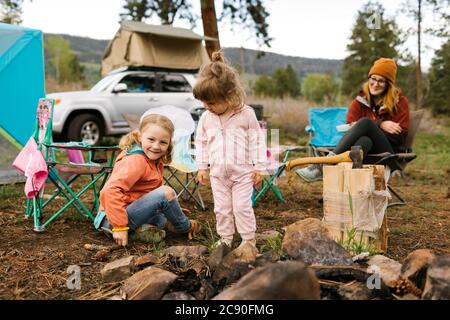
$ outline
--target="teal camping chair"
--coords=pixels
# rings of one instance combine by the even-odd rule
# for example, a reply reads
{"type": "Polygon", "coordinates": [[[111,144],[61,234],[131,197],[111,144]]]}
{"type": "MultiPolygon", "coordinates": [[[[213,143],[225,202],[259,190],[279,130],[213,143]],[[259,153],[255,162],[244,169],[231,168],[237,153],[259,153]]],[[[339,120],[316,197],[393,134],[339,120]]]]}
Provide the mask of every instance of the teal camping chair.
{"type": "Polygon", "coordinates": [[[304,130],[309,134],[310,139],[308,143],[311,153],[315,156],[320,156],[327,153],[336,146],[345,133],[338,130],[337,126],[345,124],[348,108],[346,107],[332,107],[328,108],[309,108],[309,112],[308,116],[309,124],[304,130]]]}
{"type": "MultiPolygon", "coordinates": [[[[26,210],[26,217],[34,216],[34,231],[41,232],[45,230],[49,224],[70,207],[74,208],[77,213],[94,221],[93,213],[97,212],[99,204],[99,194],[113,168],[116,152],[121,150],[117,147],[93,147],[82,142],[52,143],[52,123],[54,99],[39,99],[36,115],[36,125],[34,133],[30,140],[33,139],[45,164],[48,175],[47,181],[50,180],[56,188],[46,200],[44,194],[45,184],[28,196],[26,210]],[[49,207],[51,203],[61,199],[67,200],[56,212],[51,212],[44,222],[44,209],[49,207]],[[90,210],[86,207],[81,198],[89,189],[93,194],[93,202],[90,210]],[[77,162],[67,161],[65,154],[72,152],[80,156],[77,162]],[[77,181],[82,175],[90,178],[89,182],[77,181]],[[83,153],[87,154],[85,162],[83,153]]],[[[31,156],[28,163],[36,160],[31,156]]],[[[33,177],[27,177],[33,182],[33,177]]]]}
{"type": "Polygon", "coordinates": [[[254,206],[256,202],[269,192],[269,189],[273,193],[280,202],[284,204],[285,202],[281,191],[278,186],[278,179],[285,174],[286,163],[288,159],[291,152],[302,147],[297,147],[295,146],[282,148],[280,145],[279,149],[280,153],[279,154],[284,156],[281,162],[277,161],[270,150],[267,150],[267,155],[269,162],[268,175],[264,176],[260,186],[254,188],[252,196],[252,206],[254,206]]]}
{"type": "MultiPolygon", "coordinates": [[[[273,150],[268,149],[266,153],[267,154],[268,166],[267,171],[268,175],[264,176],[260,186],[255,186],[252,195],[252,206],[270,190],[276,197],[280,202],[285,203],[282,193],[278,186],[278,179],[285,174],[286,163],[288,159],[291,152],[297,149],[299,149],[302,147],[294,146],[279,146],[276,148],[271,149],[273,150]],[[281,155],[283,158],[281,162],[277,158],[281,155]]],[[[267,136],[267,123],[264,119],[259,122],[262,130],[267,136]]]]}

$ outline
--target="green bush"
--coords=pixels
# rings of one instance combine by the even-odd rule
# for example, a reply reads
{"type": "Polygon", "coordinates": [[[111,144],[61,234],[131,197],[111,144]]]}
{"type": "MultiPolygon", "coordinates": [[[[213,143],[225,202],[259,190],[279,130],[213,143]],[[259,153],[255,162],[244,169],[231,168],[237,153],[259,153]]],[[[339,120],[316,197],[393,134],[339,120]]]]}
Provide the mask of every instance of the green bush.
{"type": "Polygon", "coordinates": [[[275,87],[273,79],[269,76],[267,75],[261,75],[255,82],[253,89],[256,96],[265,97],[273,97],[274,95],[275,87]]]}
{"type": "Polygon", "coordinates": [[[296,97],[300,95],[300,84],[297,76],[291,65],[287,65],[286,69],[276,69],[272,77],[265,75],[261,75],[256,81],[253,87],[254,92],[256,96],[269,97],[275,97],[284,98],[285,96],[296,97]]]}
{"type": "Polygon", "coordinates": [[[318,103],[330,102],[335,100],[338,92],[339,86],[337,82],[334,77],[328,74],[310,74],[305,77],[303,84],[303,93],[307,100],[318,103]]]}

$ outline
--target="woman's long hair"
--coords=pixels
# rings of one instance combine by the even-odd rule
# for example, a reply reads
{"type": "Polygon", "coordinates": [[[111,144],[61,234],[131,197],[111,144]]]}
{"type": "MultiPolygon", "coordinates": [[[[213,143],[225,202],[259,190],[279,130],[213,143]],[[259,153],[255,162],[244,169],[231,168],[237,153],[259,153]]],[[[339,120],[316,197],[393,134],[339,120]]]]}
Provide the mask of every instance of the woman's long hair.
{"type": "Polygon", "coordinates": [[[153,125],[159,126],[165,130],[170,133],[170,139],[168,147],[166,154],[162,158],[163,164],[168,164],[172,161],[173,145],[172,141],[174,130],[174,126],[171,120],[163,115],[155,114],[151,114],[144,117],[140,123],[139,129],[134,130],[122,137],[119,143],[119,147],[124,150],[129,150],[136,144],[141,146],[141,133],[146,130],[148,126],[153,125]]]}
{"type": "MultiPolygon", "coordinates": [[[[401,92],[401,90],[388,80],[386,83],[386,87],[383,93],[376,99],[375,103],[383,105],[391,116],[394,114],[398,105],[399,99],[401,92]]],[[[368,102],[372,107],[373,100],[369,90],[369,81],[366,81],[363,85],[362,90],[365,97],[368,102]]]]}

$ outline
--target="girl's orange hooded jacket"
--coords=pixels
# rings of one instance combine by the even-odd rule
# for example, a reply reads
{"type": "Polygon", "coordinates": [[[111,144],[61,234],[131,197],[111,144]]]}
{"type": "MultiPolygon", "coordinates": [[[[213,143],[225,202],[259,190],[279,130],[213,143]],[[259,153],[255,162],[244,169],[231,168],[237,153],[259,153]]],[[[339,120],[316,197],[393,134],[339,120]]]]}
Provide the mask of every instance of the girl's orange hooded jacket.
{"type": "Polygon", "coordinates": [[[126,151],[122,151],[117,158],[111,175],[100,193],[100,211],[105,211],[108,220],[114,228],[126,227],[128,224],[128,216],[126,210],[127,206],[149,192],[154,190],[161,186],[163,182],[163,164],[160,159],[156,162],[151,160],[144,154],[127,154],[126,151]]]}

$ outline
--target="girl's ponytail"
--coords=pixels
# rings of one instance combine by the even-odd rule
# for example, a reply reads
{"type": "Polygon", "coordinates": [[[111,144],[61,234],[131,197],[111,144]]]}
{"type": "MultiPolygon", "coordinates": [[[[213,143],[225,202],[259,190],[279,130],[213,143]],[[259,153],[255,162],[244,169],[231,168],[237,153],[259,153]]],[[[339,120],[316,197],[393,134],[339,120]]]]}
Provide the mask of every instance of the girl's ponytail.
{"type": "Polygon", "coordinates": [[[212,62],[220,62],[224,63],[225,62],[224,55],[223,51],[221,50],[219,51],[217,51],[213,52],[211,58],[212,62]]]}
{"type": "Polygon", "coordinates": [[[201,68],[195,85],[193,89],[193,94],[196,99],[205,102],[225,102],[234,110],[241,108],[244,103],[246,95],[239,78],[237,71],[229,64],[225,60],[223,51],[217,51],[212,53],[211,62],[204,65],[201,68]]]}
{"type": "Polygon", "coordinates": [[[127,150],[131,149],[134,144],[142,145],[141,144],[139,129],[138,131],[137,129],[130,132],[121,138],[119,143],[119,147],[123,150],[127,150]]]}

